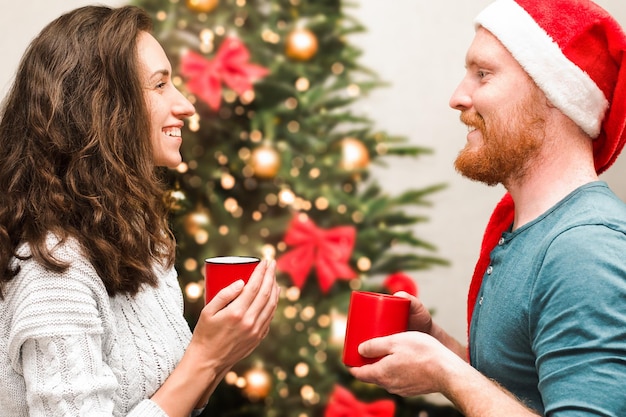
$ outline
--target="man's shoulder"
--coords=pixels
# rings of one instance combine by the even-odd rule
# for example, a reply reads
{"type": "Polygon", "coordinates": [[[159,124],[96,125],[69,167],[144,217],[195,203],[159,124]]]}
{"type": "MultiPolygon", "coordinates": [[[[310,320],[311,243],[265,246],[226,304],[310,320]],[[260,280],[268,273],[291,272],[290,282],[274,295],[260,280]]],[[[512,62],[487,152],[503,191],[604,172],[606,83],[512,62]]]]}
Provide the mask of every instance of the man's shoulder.
{"type": "MultiPolygon", "coordinates": [[[[603,182],[598,181],[587,185],[578,190],[567,199],[556,209],[553,218],[554,227],[556,231],[563,230],[567,230],[587,226],[591,227],[598,226],[603,226],[607,228],[607,233],[610,230],[620,233],[626,233],[626,204],[603,182]]],[[[599,231],[602,229],[595,228],[599,231]]]]}

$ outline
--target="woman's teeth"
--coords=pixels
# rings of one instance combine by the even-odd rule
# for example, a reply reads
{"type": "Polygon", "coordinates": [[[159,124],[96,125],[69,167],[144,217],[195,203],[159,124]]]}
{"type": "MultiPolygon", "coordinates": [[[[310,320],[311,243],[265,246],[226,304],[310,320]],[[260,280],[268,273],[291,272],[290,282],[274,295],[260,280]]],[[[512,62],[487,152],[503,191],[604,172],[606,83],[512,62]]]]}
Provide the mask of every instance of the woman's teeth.
{"type": "Polygon", "coordinates": [[[164,131],[165,135],[175,137],[180,137],[181,135],[181,129],[179,128],[175,128],[164,131]]]}

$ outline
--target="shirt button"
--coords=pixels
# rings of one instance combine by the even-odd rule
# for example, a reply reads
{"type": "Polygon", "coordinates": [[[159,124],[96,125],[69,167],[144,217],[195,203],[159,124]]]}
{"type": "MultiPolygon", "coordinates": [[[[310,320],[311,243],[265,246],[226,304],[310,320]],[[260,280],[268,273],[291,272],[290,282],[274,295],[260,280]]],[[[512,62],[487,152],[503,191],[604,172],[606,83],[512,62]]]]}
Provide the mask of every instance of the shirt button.
{"type": "Polygon", "coordinates": [[[505,243],[505,239],[502,237],[501,237],[498,242],[498,245],[503,245],[505,243]]]}
{"type": "Polygon", "coordinates": [[[492,271],[493,271],[493,267],[491,266],[489,266],[486,271],[487,274],[490,275],[491,275],[492,271]]]}
{"type": "Polygon", "coordinates": [[[482,305],[483,303],[483,297],[480,297],[479,301],[479,305],[482,305]]]}

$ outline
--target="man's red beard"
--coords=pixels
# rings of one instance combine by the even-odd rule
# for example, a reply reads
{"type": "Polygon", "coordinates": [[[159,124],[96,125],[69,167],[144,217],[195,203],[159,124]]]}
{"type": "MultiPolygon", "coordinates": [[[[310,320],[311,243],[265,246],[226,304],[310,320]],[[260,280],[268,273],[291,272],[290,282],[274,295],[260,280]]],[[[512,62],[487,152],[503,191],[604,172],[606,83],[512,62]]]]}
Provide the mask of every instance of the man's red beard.
{"type": "Polygon", "coordinates": [[[517,107],[515,112],[508,117],[489,118],[488,126],[482,116],[476,113],[463,112],[460,117],[463,123],[478,130],[482,133],[483,143],[478,146],[471,147],[469,141],[460,152],[454,164],[456,170],[462,175],[470,179],[482,182],[488,185],[505,184],[522,179],[535,158],[539,153],[545,134],[545,124],[537,97],[532,94],[517,107]]]}

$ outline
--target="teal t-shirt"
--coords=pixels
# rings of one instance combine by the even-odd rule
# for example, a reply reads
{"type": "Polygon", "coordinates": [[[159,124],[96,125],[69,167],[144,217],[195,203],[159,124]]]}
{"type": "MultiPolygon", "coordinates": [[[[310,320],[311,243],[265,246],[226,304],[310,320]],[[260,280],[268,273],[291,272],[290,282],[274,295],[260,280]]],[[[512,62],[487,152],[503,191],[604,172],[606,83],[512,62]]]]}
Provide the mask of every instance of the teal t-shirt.
{"type": "Polygon", "coordinates": [[[607,416],[626,417],[626,205],[616,197],[604,182],[598,181],[580,187],[540,217],[513,232],[506,232],[491,253],[491,262],[485,274],[471,321],[470,334],[471,364],[486,376],[495,380],[534,410],[547,416],[607,416]]]}

